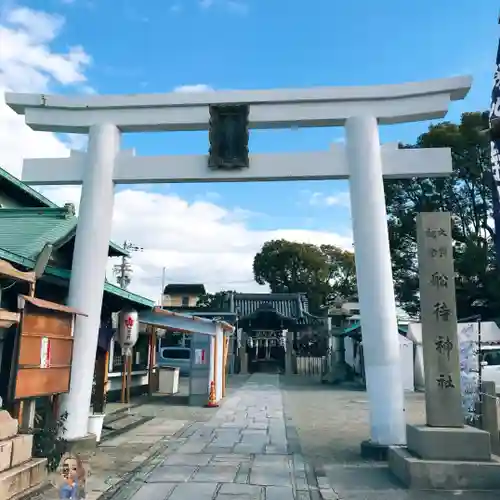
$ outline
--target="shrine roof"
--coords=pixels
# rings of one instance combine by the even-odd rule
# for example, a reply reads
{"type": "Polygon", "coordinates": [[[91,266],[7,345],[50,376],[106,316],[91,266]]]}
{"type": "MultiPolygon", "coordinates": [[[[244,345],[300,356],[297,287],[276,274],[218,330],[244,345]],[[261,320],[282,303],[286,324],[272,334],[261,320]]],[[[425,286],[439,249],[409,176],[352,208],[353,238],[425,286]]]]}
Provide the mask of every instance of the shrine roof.
{"type": "Polygon", "coordinates": [[[268,305],[277,311],[276,312],[285,317],[297,319],[303,315],[303,306],[301,305],[300,294],[294,293],[279,293],[256,294],[234,293],[234,311],[242,318],[253,314],[264,306],[268,305]]]}
{"type": "Polygon", "coordinates": [[[0,167],[0,191],[17,202],[24,207],[28,207],[55,208],[59,207],[53,202],[5,170],[0,167]]]}
{"type": "MultiPolygon", "coordinates": [[[[123,300],[130,302],[136,307],[143,308],[154,308],[155,302],[149,299],[119,287],[105,280],[104,287],[105,296],[118,298],[118,301],[115,300],[116,310],[119,310],[123,305],[123,300]]],[[[35,259],[21,256],[0,247],[0,259],[2,259],[23,268],[33,269],[35,265],[35,259]]],[[[61,268],[50,265],[48,265],[42,278],[43,279],[46,277],[53,279],[55,278],[58,282],[69,282],[71,275],[71,270],[61,268]]]]}
{"type": "Polygon", "coordinates": [[[234,293],[232,299],[233,303],[232,308],[238,315],[240,320],[257,314],[261,311],[272,309],[280,316],[294,320],[301,324],[312,324],[325,319],[314,316],[310,313],[308,301],[306,294],[302,293],[234,293]]]}
{"type": "MultiPolygon", "coordinates": [[[[0,248],[4,249],[26,258],[36,258],[43,248],[45,244],[50,243],[56,248],[60,248],[75,237],[78,218],[73,214],[71,205],[66,207],[14,208],[0,208],[0,248]]],[[[128,255],[121,248],[110,242],[109,256],[117,256],[128,255]]]]}
{"type": "MultiPolygon", "coordinates": [[[[40,193],[5,170],[0,167],[0,193],[19,204],[19,207],[5,207],[0,206],[0,211],[9,210],[38,209],[51,209],[71,211],[72,204],[68,204],[64,207],[60,207],[40,193]]],[[[115,257],[128,256],[129,254],[125,249],[110,240],[110,250],[109,255],[115,257]]],[[[75,236],[77,218],[73,216],[72,227],[68,227],[68,233],[69,239],[75,236]]],[[[3,217],[7,217],[11,215],[6,213],[3,217]]],[[[40,226],[41,222],[38,222],[36,226],[40,226]]],[[[26,217],[30,217],[27,211],[26,217]]],[[[45,215],[50,214],[47,211],[45,215]]],[[[61,224],[60,229],[63,229],[61,224]]]]}
{"type": "Polygon", "coordinates": [[[205,288],[203,284],[177,283],[173,283],[165,286],[164,291],[164,295],[180,295],[184,294],[193,295],[204,295],[206,292],[205,288]]]}

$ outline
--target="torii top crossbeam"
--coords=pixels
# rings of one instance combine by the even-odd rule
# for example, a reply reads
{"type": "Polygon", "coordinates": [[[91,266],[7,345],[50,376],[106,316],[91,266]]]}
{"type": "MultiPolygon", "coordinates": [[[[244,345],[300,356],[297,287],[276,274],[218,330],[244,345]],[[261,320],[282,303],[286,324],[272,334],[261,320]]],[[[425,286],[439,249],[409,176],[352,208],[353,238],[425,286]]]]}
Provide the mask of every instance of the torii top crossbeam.
{"type": "Polygon", "coordinates": [[[250,105],[249,124],[250,128],[279,128],[293,126],[307,127],[342,126],[349,116],[369,115],[377,117],[379,124],[392,124],[445,117],[450,101],[463,99],[471,87],[471,77],[462,76],[451,78],[392,85],[345,87],[326,87],[297,89],[214,91],[198,93],[183,93],[111,95],[76,97],[10,93],[6,94],[6,103],[18,113],[26,115],[26,123],[35,130],[69,133],[86,133],[90,126],[101,123],[114,123],[122,132],[161,131],[184,131],[207,130],[209,122],[209,104],[246,104],[250,105]]]}

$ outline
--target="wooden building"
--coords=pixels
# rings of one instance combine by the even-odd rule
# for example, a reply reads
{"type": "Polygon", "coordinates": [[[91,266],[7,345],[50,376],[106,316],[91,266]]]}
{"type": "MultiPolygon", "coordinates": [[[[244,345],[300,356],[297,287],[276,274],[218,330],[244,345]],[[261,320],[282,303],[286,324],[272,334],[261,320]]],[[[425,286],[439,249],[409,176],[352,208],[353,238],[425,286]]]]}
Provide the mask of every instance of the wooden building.
{"type": "MultiPolygon", "coordinates": [[[[47,243],[53,244],[53,252],[44,274],[37,283],[37,297],[64,304],[67,297],[70,277],[77,220],[72,203],[60,207],[7,172],[0,168],[0,258],[7,261],[20,270],[28,270],[33,269],[37,257],[47,243]]],[[[138,310],[153,308],[154,302],[138,295],[122,289],[107,280],[104,284],[104,292],[102,310],[102,319],[98,351],[103,355],[112,336],[112,314],[127,306],[138,310]]],[[[17,294],[26,292],[22,284],[12,284],[6,279],[0,285],[3,289],[1,304],[5,308],[14,310],[17,306],[17,294]]],[[[147,373],[147,339],[141,336],[135,348],[134,360],[138,361],[134,367],[135,373],[147,373]]],[[[108,253],[109,257],[120,257],[128,253],[116,243],[110,242],[108,253]]],[[[120,377],[116,373],[121,370],[120,361],[113,361],[109,375],[110,379],[120,377]]],[[[2,357],[4,340],[8,334],[8,329],[0,329],[0,360],[2,357]]],[[[0,382],[0,397],[3,386],[0,382]]]]}

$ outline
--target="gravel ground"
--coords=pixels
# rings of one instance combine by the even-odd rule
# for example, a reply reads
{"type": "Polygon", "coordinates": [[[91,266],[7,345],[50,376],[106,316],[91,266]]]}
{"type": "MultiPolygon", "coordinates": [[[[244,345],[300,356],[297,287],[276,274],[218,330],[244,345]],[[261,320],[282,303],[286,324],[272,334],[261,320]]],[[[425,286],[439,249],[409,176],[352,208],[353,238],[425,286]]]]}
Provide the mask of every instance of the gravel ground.
{"type": "MultiPolygon", "coordinates": [[[[281,379],[286,411],[293,420],[300,438],[304,454],[314,461],[315,465],[320,466],[324,463],[334,462],[343,463],[357,463],[361,462],[360,451],[360,443],[369,437],[369,412],[368,397],[365,391],[353,386],[338,388],[334,386],[320,384],[314,377],[290,376],[281,379]]],[[[407,393],[407,419],[409,423],[423,423],[425,419],[424,394],[420,393],[407,393]]]]}
{"type": "MultiPolygon", "coordinates": [[[[468,491],[440,492],[417,491],[404,489],[389,472],[386,464],[366,461],[360,457],[360,443],[369,437],[369,411],[367,393],[353,386],[340,388],[322,384],[313,377],[294,376],[282,377],[280,384],[282,390],[286,417],[291,420],[299,439],[303,455],[314,468],[319,480],[327,481],[337,495],[336,499],[350,500],[448,500],[459,498],[466,500],[498,500],[500,496],[499,492],[472,492],[468,491]]],[[[424,395],[420,393],[407,393],[406,402],[407,423],[425,423],[424,395]]]]}

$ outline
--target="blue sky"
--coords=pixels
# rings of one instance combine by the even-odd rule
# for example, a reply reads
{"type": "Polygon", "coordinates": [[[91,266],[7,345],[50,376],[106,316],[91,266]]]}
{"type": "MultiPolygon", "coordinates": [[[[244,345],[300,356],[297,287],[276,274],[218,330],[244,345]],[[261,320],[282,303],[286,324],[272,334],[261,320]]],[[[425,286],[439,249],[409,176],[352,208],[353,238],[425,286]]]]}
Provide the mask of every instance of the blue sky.
{"type": "MultiPolygon", "coordinates": [[[[89,84],[101,93],[165,92],[182,85],[206,84],[216,89],[237,89],[397,83],[466,74],[474,75],[473,90],[465,101],[453,105],[448,119],[457,119],[461,112],[487,108],[499,29],[496,23],[498,4],[495,0],[421,0],[417,2],[358,0],[343,1],[331,0],[143,0],[27,0],[22,5],[63,15],[66,19],[65,28],[53,45],[56,50],[66,51],[70,45],[82,45],[94,60],[88,72],[89,84]]],[[[155,190],[170,190],[189,200],[208,197],[221,206],[242,208],[257,213],[247,221],[250,228],[263,229],[297,227],[349,233],[348,208],[343,204],[310,204],[307,192],[322,192],[331,197],[347,191],[346,182],[295,182],[287,183],[156,186],[155,190]]],[[[253,151],[292,151],[326,149],[330,141],[343,137],[342,129],[252,131],[251,146],[253,151]]],[[[126,136],[124,146],[136,148],[139,154],[206,153],[207,133],[166,133],[126,136]]],[[[381,128],[381,141],[412,141],[428,127],[428,122],[381,128]]]]}

